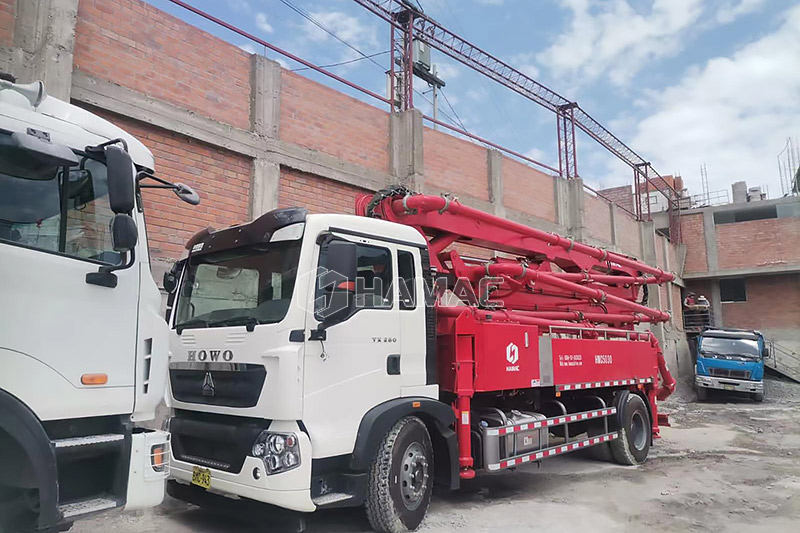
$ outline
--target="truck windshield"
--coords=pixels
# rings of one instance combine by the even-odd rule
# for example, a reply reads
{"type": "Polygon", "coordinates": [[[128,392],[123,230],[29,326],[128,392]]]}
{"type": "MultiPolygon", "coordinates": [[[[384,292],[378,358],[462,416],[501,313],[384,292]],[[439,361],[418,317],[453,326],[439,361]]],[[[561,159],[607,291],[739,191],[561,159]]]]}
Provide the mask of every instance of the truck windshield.
{"type": "Polygon", "coordinates": [[[273,323],[281,321],[287,313],[295,284],[301,241],[282,242],[251,246],[191,257],[179,291],[175,324],[178,329],[273,323]]]}
{"type": "Polygon", "coordinates": [[[114,251],[111,240],[110,223],[113,216],[108,200],[106,164],[90,159],[84,159],[80,167],[60,167],[43,164],[28,152],[14,146],[0,145],[0,242],[4,242],[93,261],[115,264],[120,260],[119,253],[114,251]]]}
{"type": "Polygon", "coordinates": [[[758,341],[750,339],[716,338],[717,337],[703,337],[701,345],[701,353],[711,355],[726,355],[739,356],[751,358],[760,358],[761,354],[759,348],[758,341]]]}

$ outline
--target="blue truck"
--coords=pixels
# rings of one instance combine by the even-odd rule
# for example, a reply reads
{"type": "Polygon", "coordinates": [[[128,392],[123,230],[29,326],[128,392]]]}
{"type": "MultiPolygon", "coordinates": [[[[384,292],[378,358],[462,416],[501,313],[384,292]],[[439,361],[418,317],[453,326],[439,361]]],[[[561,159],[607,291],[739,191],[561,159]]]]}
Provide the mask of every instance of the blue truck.
{"type": "Polygon", "coordinates": [[[747,330],[714,328],[703,330],[697,338],[696,347],[696,371],[695,384],[699,401],[706,400],[710,389],[748,393],[756,403],[764,400],[764,358],[769,356],[769,350],[761,333],[757,331],[747,330]]]}

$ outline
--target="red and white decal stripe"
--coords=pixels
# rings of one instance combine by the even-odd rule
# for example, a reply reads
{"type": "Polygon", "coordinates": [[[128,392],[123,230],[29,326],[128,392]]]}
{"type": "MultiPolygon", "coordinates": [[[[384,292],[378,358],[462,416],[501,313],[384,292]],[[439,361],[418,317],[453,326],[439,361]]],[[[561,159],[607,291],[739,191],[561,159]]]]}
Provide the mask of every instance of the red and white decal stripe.
{"type": "Polygon", "coordinates": [[[616,413],[616,407],[611,407],[595,410],[554,417],[531,423],[495,428],[491,428],[487,430],[487,436],[501,436],[513,433],[560,425],[594,418],[608,416],[616,413]]]}
{"type": "Polygon", "coordinates": [[[635,378],[631,379],[612,380],[594,382],[560,385],[556,385],[556,391],[565,391],[585,389],[618,386],[652,383],[654,378],[635,378]]]}
{"type": "Polygon", "coordinates": [[[489,471],[495,471],[519,465],[570,452],[575,450],[589,447],[610,441],[618,438],[618,433],[614,432],[590,438],[580,441],[572,442],[567,444],[556,446],[539,451],[514,457],[500,462],[500,463],[489,464],[487,467],[489,471]]]}

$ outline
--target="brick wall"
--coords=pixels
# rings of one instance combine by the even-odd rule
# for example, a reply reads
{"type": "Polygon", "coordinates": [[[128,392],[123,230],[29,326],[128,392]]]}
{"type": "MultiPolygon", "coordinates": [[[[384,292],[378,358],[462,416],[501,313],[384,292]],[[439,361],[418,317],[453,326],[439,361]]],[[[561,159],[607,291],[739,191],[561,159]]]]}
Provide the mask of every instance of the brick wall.
{"type": "Polygon", "coordinates": [[[355,200],[357,195],[371,191],[320,177],[316,175],[302,172],[282,166],[279,193],[279,207],[305,207],[311,213],[331,213],[354,214],[355,200]]]}
{"type": "Polygon", "coordinates": [[[0,0],[0,46],[11,46],[13,42],[14,29],[15,23],[15,14],[16,0],[0,0]]]}
{"type": "Polygon", "coordinates": [[[345,161],[383,172],[389,172],[389,113],[355,99],[331,88],[283,69],[281,80],[281,112],[280,135],[282,140],[320,151],[339,158],[345,161]]]}
{"type": "Polygon", "coordinates": [[[612,202],[632,212],[633,212],[633,196],[632,189],[630,185],[598,190],[598,192],[612,202]]]}
{"type": "Polygon", "coordinates": [[[178,199],[172,192],[152,189],[143,192],[146,221],[151,255],[155,259],[177,259],[183,251],[185,242],[197,231],[209,226],[218,229],[249,220],[249,205],[251,162],[248,158],[215,148],[184,136],[90,107],[90,111],[111,121],[137,138],[152,151],[156,162],[156,173],[171,181],[183,182],[195,188],[201,198],[200,206],[191,206],[178,199]]]}
{"type": "Polygon", "coordinates": [[[550,221],[555,222],[555,207],[554,178],[517,161],[504,157],[502,161],[502,169],[504,193],[503,194],[504,206],[511,209],[525,213],[550,221]]]}
{"type": "Polygon", "coordinates": [[[426,183],[447,192],[475,197],[484,200],[488,200],[488,158],[486,148],[479,146],[475,144],[426,127],[423,132],[424,170],[426,183]]]}
{"type": "Polygon", "coordinates": [[[604,241],[611,242],[612,238],[612,232],[610,208],[610,204],[604,199],[588,194],[584,194],[584,223],[587,232],[590,236],[604,241]]]}
{"type": "Polygon", "coordinates": [[[641,247],[639,223],[625,213],[618,210],[616,220],[618,241],[617,246],[625,253],[641,259],[641,247]]]}
{"type": "Polygon", "coordinates": [[[708,268],[706,247],[702,213],[682,215],[680,218],[681,222],[681,235],[683,243],[686,247],[687,251],[684,270],[685,274],[706,272],[708,268]]]}
{"type": "Polygon", "coordinates": [[[243,128],[250,128],[250,59],[246,52],[139,0],[81,0],[79,4],[74,55],[75,69],[193,111],[208,117],[243,128]]]}
{"type": "Polygon", "coordinates": [[[785,328],[796,329],[800,323],[800,275],[796,274],[782,275],[751,277],[745,278],[747,302],[726,302],[722,304],[722,311],[725,327],[736,327],[749,329],[770,330],[785,328]]]}
{"type": "Polygon", "coordinates": [[[732,269],[776,266],[800,263],[800,218],[793,217],[787,218],[767,219],[716,225],[718,259],[720,269],[732,269]]]}

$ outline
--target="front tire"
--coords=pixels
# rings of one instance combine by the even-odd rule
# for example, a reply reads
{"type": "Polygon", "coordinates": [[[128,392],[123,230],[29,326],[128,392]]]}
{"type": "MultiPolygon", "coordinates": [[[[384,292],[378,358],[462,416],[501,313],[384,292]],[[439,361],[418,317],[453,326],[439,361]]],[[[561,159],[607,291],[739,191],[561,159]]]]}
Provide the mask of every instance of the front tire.
{"type": "Polygon", "coordinates": [[[708,398],[708,391],[706,388],[702,387],[697,387],[696,390],[697,394],[697,398],[699,402],[703,402],[707,400],[708,398]]]}
{"type": "Polygon", "coordinates": [[[424,519],[430,502],[433,484],[433,450],[430,436],[426,427],[420,419],[415,417],[407,417],[397,422],[384,438],[369,469],[367,495],[365,505],[367,516],[374,531],[385,533],[399,533],[416,530],[424,519]]]}
{"type": "Polygon", "coordinates": [[[754,402],[759,403],[763,402],[764,400],[764,393],[762,392],[756,392],[758,393],[753,393],[753,398],[754,402]]]}
{"type": "Polygon", "coordinates": [[[649,451],[651,439],[651,426],[647,406],[640,396],[633,394],[628,394],[618,408],[622,414],[618,438],[609,443],[614,460],[619,464],[631,466],[645,463],[649,451]]]}

